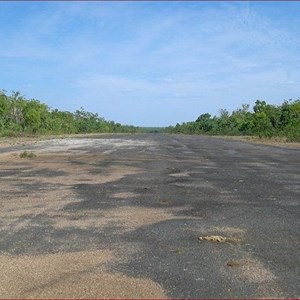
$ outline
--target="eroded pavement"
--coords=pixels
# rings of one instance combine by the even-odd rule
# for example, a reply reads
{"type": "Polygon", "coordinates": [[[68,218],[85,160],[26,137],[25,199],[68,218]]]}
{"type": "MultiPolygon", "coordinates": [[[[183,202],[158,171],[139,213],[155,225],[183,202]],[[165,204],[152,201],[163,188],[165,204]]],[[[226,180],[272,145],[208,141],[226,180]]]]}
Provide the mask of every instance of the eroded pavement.
{"type": "Polygon", "coordinates": [[[168,298],[299,297],[299,233],[300,153],[299,149],[265,146],[205,137],[154,134],[150,135],[121,135],[60,139],[40,142],[30,145],[0,148],[0,270],[0,298],[168,298]],[[24,150],[33,152],[37,156],[31,159],[18,157],[24,150]],[[220,237],[221,242],[199,237],[220,237]]]}

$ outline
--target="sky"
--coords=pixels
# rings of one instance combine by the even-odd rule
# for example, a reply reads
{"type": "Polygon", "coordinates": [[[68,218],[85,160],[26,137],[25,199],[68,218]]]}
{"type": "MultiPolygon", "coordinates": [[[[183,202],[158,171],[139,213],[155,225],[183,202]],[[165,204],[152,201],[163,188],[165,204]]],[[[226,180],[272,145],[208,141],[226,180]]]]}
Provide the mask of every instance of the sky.
{"type": "Polygon", "coordinates": [[[201,114],[208,112],[212,115],[218,115],[220,109],[234,110],[246,102],[252,107],[257,98],[276,105],[282,103],[284,99],[300,99],[300,2],[231,2],[143,1],[97,2],[75,1],[53,2],[33,1],[15,2],[5,1],[0,3],[0,90],[5,89],[9,95],[12,91],[19,91],[28,99],[37,99],[51,107],[72,112],[82,107],[86,110],[98,114],[108,120],[138,126],[167,126],[194,120],[201,114]]]}

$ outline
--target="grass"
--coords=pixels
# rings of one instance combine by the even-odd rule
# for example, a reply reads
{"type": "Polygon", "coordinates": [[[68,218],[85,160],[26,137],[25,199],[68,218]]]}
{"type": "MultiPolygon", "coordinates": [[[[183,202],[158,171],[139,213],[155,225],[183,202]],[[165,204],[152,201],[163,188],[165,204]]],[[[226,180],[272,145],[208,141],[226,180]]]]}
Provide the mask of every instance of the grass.
{"type": "Polygon", "coordinates": [[[23,152],[18,156],[21,158],[35,158],[36,156],[34,153],[25,151],[23,152]]]}
{"type": "Polygon", "coordinates": [[[214,138],[219,138],[231,140],[239,141],[257,144],[261,144],[277,146],[283,146],[300,147],[300,143],[299,142],[295,142],[287,141],[289,140],[285,137],[279,137],[265,138],[261,138],[254,136],[211,136],[214,138]]]}

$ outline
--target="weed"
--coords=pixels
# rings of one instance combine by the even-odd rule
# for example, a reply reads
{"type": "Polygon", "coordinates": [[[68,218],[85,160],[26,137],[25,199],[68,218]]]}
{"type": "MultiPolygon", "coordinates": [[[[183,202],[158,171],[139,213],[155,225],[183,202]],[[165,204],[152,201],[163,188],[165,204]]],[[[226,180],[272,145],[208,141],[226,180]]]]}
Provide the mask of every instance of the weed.
{"type": "Polygon", "coordinates": [[[18,156],[21,158],[35,158],[36,156],[34,153],[25,151],[23,152],[18,156]]]}

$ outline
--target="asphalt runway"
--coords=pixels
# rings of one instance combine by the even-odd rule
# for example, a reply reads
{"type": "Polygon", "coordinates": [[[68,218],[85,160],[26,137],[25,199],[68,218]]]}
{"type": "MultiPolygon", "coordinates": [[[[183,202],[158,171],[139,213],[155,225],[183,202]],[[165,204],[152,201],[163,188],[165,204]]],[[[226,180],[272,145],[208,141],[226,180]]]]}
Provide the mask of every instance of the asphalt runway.
{"type": "Polygon", "coordinates": [[[2,272],[0,280],[0,298],[206,298],[300,298],[299,282],[300,164],[300,148],[260,145],[211,137],[155,134],[137,134],[133,135],[109,135],[42,141],[34,144],[0,147],[0,268],[2,272]],[[25,150],[36,154],[35,158],[20,159],[19,154],[25,150]]]}

